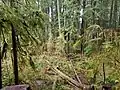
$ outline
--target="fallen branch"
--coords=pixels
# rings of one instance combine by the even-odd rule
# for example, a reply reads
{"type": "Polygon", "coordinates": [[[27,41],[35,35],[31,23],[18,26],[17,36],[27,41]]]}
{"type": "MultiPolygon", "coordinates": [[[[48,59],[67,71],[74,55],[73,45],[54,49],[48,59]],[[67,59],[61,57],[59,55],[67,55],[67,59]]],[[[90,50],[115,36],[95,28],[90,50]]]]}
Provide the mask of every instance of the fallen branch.
{"type": "Polygon", "coordinates": [[[80,83],[77,81],[71,78],[59,70],[48,61],[46,60],[47,63],[51,66],[52,70],[55,70],[53,71],[59,75],[59,76],[67,81],[71,82],[73,84],[77,87],[83,89],[90,90],[91,88],[91,86],[89,85],[87,85],[80,83]]]}

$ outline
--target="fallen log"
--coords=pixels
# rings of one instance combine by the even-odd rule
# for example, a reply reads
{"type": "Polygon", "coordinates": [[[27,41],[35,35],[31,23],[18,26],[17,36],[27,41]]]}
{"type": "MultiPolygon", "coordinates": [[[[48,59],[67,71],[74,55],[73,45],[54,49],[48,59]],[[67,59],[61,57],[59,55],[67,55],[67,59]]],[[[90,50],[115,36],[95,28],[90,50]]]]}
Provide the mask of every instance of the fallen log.
{"type": "Polygon", "coordinates": [[[50,65],[52,70],[62,78],[71,83],[75,86],[79,88],[79,89],[86,90],[95,90],[93,88],[95,87],[91,85],[88,85],[81,83],[76,80],[75,80],[72,78],[68,76],[59,70],[58,71],[57,67],[53,66],[50,62],[46,60],[46,62],[50,65]]]}
{"type": "Polygon", "coordinates": [[[7,86],[1,89],[0,90],[31,90],[29,85],[15,85],[11,86],[7,86]]]}

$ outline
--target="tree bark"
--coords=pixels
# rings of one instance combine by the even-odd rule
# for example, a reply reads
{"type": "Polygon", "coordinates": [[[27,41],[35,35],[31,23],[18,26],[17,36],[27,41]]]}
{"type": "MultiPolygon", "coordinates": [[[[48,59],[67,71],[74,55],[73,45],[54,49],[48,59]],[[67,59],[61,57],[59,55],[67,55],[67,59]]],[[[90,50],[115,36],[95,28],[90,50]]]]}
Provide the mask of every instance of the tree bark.
{"type": "Polygon", "coordinates": [[[96,6],[96,1],[94,1],[92,0],[91,2],[93,10],[92,14],[93,16],[93,22],[91,23],[95,24],[95,11],[94,7],[96,6]]]}
{"type": "Polygon", "coordinates": [[[60,19],[60,11],[59,0],[57,0],[57,10],[58,16],[58,20],[59,30],[61,28],[60,19]]]}
{"type": "Polygon", "coordinates": [[[14,67],[13,66],[14,70],[14,75],[15,79],[15,83],[17,86],[19,82],[18,81],[18,66],[17,53],[17,49],[16,36],[16,30],[12,23],[11,22],[12,34],[12,43],[13,53],[14,67]]]}
{"type": "Polygon", "coordinates": [[[111,27],[112,24],[112,17],[113,13],[112,15],[113,9],[113,4],[114,0],[112,0],[110,12],[110,16],[109,25],[110,29],[112,26],[111,27]]]}
{"type": "MultiPolygon", "coordinates": [[[[84,33],[85,21],[83,16],[82,17],[81,31],[81,34],[85,34],[84,33]]],[[[82,6],[83,11],[83,13],[86,5],[86,0],[83,0],[83,8],[82,6]]]]}
{"type": "Polygon", "coordinates": [[[114,5],[114,14],[113,19],[114,17],[113,22],[114,22],[113,25],[115,26],[113,26],[116,30],[117,24],[117,5],[118,7],[117,2],[118,4],[117,0],[115,0],[114,5]]]}
{"type": "MultiPolygon", "coordinates": [[[[84,33],[85,23],[84,17],[83,19],[83,15],[82,18],[81,29],[80,33],[81,37],[84,33]]],[[[86,5],[86,0],[83,0],[82,5],[83,3],[83,8],[82,6],[83,11],[83,13],[86,5]]],[[[82,55],[83,53],[84,48],[83,43],[83,39],[81,45],[81,51],[80,49],[81,53],[82,55]]]]}

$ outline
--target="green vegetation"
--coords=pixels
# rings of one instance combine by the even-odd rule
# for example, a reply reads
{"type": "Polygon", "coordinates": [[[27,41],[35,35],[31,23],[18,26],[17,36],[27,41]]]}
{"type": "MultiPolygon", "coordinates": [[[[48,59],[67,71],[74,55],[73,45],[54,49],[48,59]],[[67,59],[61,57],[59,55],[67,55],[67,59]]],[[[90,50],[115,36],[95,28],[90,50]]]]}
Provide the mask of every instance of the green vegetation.
{"type": "Polygon", "coordinates": [[[113,90],[119,90],[120,86],[120,24],[120,0],[0,0],[0,68],[2,75],[0,72],[0,84],[4,87],[9,85],[20,84],[29,84],[32,90],[76,90],[83,89],[84,87],[90,90],[91,86],[95,86],[95,90],[100,90],[101,87],[107,85],[112,86],[113,90]]]}

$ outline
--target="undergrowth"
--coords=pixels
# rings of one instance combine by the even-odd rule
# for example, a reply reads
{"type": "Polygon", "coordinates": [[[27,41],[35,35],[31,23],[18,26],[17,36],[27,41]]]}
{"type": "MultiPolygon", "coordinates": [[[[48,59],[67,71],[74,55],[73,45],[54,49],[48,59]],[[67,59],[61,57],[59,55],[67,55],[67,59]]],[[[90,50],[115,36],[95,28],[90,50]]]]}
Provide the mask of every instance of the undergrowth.
{"type": "MultiPolygon", "coordinates": [[[[90,55],[89,57],[84,55],[81,56],[81,54],[73,54],[71,53],[69,57],[70,59],[65,55],[53,54],[48,53],[38,54],[32,56],[33,66],[30,65],[29,59],[24,62],[19,62],[19,77],[20,83],[30,84],[33,90],[72,90],[74,87],[66,80],[65,80],[62,78],[52,70],[50,65],[46,62],[46,60],[48,61],[57,68],[68,76],[72,78],[75,78],[75,73],[73,69],[74,68],[78,75],[84,75],[84,79],[88,81],[90,84],[92,83],[98,86],[102,85],[104,83],[103,66],[102,66],[104,62],[105,66],[105,72],[106,76],[105,78],[105,82],[114,85],[116,81],[120,81],[120,63],[119,65],[120,52],[118,48],[110,48],[112,49],[102,51],[98,53],[97,52],[90,55]]],[[[4,61],[3,67],[4,72],[3,73],[3,83],[5,86],[13,83],[14,81],[13,77],[12,68],[10,61],[9,62],[4,61]]],[[[117,87],[120,87],[119,83],[118,85],[117,83],[117,87]]]]}

